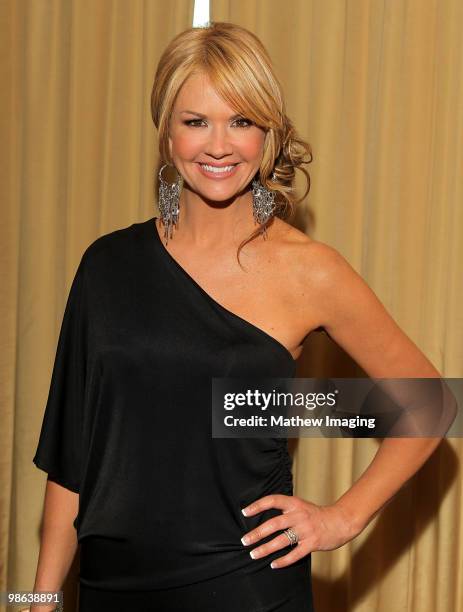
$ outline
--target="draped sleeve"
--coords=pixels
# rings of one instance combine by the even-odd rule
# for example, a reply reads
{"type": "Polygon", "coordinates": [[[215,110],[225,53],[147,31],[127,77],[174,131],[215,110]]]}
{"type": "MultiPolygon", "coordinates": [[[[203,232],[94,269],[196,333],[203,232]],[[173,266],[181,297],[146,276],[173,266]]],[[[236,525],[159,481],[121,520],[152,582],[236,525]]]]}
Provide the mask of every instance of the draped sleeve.
{"type": "Polygon", "coordinates": [[[86,309],[84,269],[84,256],[76,272],[68,295],[58,340],[48,397],[45,409],[37,448],[32,462],[40,469],[48,473],[48,479],[53,481],[74,492],[79,493],[81,481],[83,414],[86,386],[87,342],[87,323],[88,319],[86,309]]]}

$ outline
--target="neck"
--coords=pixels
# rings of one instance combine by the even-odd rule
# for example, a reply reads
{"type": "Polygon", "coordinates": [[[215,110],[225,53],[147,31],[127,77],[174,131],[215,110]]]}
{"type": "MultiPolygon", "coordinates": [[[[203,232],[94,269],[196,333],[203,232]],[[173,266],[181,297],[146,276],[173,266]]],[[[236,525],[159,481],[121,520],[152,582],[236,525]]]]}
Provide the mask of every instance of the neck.
{"type": "Polygon", "coordinates": [[[180,195],[178,228],[174,230],[174,237],[179,241],[184,241],[201,248],[206,248],[220,244],[237,244],[256,229],[252,211],[252,193],[249,189],[235,196],[230,200],[219,202],[204,199],[184,186],[180,195]]]}

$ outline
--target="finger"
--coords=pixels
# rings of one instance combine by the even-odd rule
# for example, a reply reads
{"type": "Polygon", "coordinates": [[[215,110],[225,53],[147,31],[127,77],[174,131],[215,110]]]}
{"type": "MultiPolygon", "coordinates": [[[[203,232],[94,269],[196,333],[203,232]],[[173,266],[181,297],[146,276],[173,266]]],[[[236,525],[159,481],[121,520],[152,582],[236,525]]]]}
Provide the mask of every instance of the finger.
{"type": "MultiPolygon", "coordinates": [[[[271,518],[243,536],[242,541],[243,545],[248,546],[255,543],[277,531],[285,529],[289,527],[293,527],[302,522],[305,517],[302,512],[290,512],[292,513],[282,514],[271,518]]],[[[302,536],[301,529],[298,528],[297,532],[300,539],[302,536]]]]}
{"type": "Polygon", "coordinates": [[[289,496],[281,494],[271,494],[263,497],[242,509],[243,515],[247,517],[271,508],[277,508],[282,510],[289,509],[292,496],[289,496]]]}
{"type": "Polygon", "coordinates": [[[269,554],[287,547],[291,544],[290,543],[288,537],[284,534],[280,534],[280,535],[250,551],[250,556],[254,559],[262,558],[269,555],[269,554]]]}
{"type": "Polygon", "coordinates": [[[278,569],[292,564],[307,555],[311,552],[310,547],[306,544],[299,542],[289,553],[272,561],[271,565],[272,569],[278,569]]]}

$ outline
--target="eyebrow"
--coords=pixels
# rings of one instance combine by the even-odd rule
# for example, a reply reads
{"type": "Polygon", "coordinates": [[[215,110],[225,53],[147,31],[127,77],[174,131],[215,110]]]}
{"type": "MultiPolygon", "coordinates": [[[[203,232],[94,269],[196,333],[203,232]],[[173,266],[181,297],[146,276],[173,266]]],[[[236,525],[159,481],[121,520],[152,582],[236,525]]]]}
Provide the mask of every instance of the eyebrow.
{"type": "MultiPolygon", "coordinates": [[[[184,113],[186,113],[195,115],[205,119],[207,118],[207,116],[201,113],[195,111],[189,110],[184,110],[179,112],[184,113]]],[[[243,117],[244,116],[240,114],[236,114],[229,118],[231,119],[235,119],[243,117]]]]}

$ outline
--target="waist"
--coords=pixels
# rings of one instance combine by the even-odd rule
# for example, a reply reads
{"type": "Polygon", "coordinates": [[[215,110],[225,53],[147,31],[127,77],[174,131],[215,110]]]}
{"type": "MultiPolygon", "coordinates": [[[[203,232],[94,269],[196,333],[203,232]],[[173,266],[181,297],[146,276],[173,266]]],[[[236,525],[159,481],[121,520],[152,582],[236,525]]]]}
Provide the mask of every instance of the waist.
{"type": "MultiPolygon", "coordinates": [[[[239,576],[253,573],[271,565],[271,561],[290,552],[290,545],[265,557],[254,560],[249,556],[249,549],[242,544],[240,539],[246,530],[237,529],[236,542],[226,538],[196,539],[182,540],[171,535],[171,541],[153,538],[133,536],[129,538],[118,538],[94,535],[83,538],[80,542],[80,568],[79,579],[81,583],[94,588],[114,590],[152,590],[177,587],[229,574],[239,576]]],[[[276,537],[276,533],[259,541],[263,543],[276,537]]]]}

